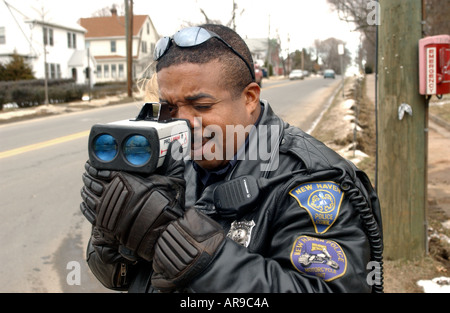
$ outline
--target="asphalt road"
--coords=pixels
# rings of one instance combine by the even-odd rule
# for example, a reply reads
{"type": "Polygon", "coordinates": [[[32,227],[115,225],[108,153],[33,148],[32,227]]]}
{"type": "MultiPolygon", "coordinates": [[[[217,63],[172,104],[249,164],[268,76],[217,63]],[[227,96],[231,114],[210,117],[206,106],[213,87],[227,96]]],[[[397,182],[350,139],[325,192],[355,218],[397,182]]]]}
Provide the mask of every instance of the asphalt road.
{"type": "MultiPolygon", "coordinates": [[[[0,285],[0,292],[108,292],[92,275],[86,265],[85,258],[85,248],[90,232],[90,226],[79,211],[81,180],[84,164],[87,159],[87,140],[90,128],[94,124],[135,117],[139,110],[137,103],[132,103],[37,119],[13,123],[0,126],[0,196],[1,200],[0,219],[0,244],[1,248],[0,285]]],[[[261,97],[269,101],[275,112],[292,124],[309,131],[340,83],[340,79],[326,81],[322,78],[311,77],[301,81],[277,80],[266,81],[263,87],[261,97]]]]}

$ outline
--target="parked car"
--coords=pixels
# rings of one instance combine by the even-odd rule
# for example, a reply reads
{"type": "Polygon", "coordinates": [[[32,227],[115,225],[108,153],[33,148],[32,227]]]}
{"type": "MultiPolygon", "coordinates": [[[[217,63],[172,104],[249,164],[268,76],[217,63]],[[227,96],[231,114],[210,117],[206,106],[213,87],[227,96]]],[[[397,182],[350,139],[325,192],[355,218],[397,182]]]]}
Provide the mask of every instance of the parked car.
{"type": "Polygon", "coordinates": [[[324,79],[329,78],[331,78],[335,79],[335,74],[334,70],[330,69],[328,69],[324,71],[324,79]]]}
{"type": "Polygon", "coordinates": [[[304,79],[303,71],[301,70],[292,70],[290,74],[289,75],[289,79],[292,80],[300,79],[304,79]]]}
{"type": "Polygon", "coordinates": [[[254,65],[255,75],[255,80],[257,84],[261,87],[262,87],[263,71],[259,64],[255,63],[254,65]]]}

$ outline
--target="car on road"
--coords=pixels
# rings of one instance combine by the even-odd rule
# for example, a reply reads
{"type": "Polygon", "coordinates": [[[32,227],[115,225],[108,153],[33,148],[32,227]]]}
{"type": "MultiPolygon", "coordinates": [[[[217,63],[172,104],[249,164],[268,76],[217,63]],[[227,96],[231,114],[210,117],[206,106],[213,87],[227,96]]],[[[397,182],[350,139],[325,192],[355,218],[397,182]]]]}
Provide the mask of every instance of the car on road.
{"type": "Polygon", "coordinates": [[[304,75],[302,70],[292,70],[290,74],[289,75],[289,79],[292,80],[300,79],[304,79],[304,75]]]}
{"type": "Polygon", "coordinates": [[[328,69],[324,71],[324,79],[329,78],[331,78],[335,79],[335,74],[334,70],[330,69],[328,69]]]}
{"type": "Polygon", "coordinates": [[[255,80],[257,84],[261,87],[262,87],[262,81],[264,74],[263,76],[263,71],[260,65],[256,63],[254,64],[255,76],[255,80]]]}

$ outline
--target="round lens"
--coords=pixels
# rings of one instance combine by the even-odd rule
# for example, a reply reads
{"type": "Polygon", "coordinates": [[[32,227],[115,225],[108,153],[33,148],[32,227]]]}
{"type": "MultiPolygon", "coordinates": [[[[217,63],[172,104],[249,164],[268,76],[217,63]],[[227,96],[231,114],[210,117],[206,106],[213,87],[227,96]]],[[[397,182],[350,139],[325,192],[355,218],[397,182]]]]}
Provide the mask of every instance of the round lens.
{"type": "Polygon", "coordinates": [[[108,162],[113,160],[117,154],[118,150],[117,142],[116,142],[115,138],[110,135],[106,134],[102,134],[97,137],[94,142],[94,152],[97,157],[101,160],[105,162],[108,162]]]}
{"type": "Polygon", "coordinates": [[[151,156],[151,148],[150,143],[144,136],[140,135],[133,135],[126,140],[124,147],[124,155],[128,162],[132,164],[137,166],[141,166],[147,163],[151,156]]]}
{"type": "Polygon", "coordinates": [[[189,27],[191,28],[186,28],[179,31],[173,36],[173,38],[176,44],[181,47],[192,47],[203,43],[213,37],[209,33],[206,29],[199,27],[189,27]]]}
{"type": "Polygon", "coordinates": [[[165,54],[169,47],[170,43],[170,37],[164,37],[160,39],[156,44],[153,57],[155,61],[162,57],[165,54]]]}

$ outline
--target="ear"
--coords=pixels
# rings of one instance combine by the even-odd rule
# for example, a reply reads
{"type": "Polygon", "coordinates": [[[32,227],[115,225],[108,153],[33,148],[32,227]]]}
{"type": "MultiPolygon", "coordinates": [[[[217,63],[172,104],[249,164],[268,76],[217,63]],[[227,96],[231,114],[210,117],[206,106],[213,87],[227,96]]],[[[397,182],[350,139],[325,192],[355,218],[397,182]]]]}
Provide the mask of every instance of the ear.
{"type": "Polygon", "coordinates": [[[246,109],[247,111],[250,115],[254,115],[257,112],[259,117],[260,99],[260,94],[261,90],[259,85],[257,83],[253,82],[254,83],[251,83],[244,89],[243,94],[245,98],[246,109]]]}

